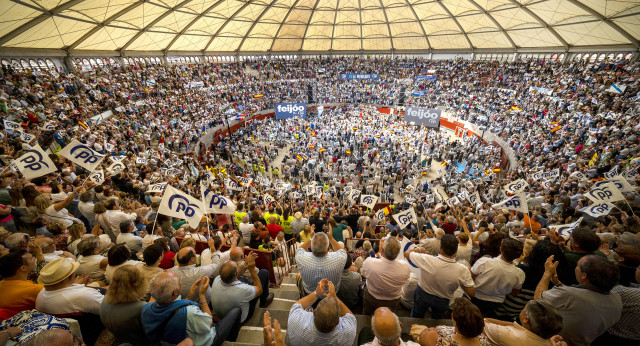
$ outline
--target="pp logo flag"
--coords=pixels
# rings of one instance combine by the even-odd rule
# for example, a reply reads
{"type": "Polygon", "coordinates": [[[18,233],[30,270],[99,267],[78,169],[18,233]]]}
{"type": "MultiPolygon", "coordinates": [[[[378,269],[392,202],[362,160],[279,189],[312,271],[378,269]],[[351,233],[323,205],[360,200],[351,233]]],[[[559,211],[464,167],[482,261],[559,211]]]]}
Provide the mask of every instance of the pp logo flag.
{"type": "Polygon", "coordinates": [[[236,206],[230,199],[215,193],[208,189],[205,189],[204,194],[204,204],[207,212],[218,214],[234,214],[236,210],[236,206]]]}
{"type": "Polygon", "coordinates": [[[147,192],[161,192],[166,188],[167,184],[168,183],[159,183],[151,185],[150,185],[147,190],[147,192]]]}
{"type": "Polygon", "coordinates": [[[595,218],[602,216],[606,216],[607,215],[613,210],[614,206],[613,204],[608,203],[604,203],[594,204],[586,207],[581,210],[581,211],[586,213],[595,218]]]}
{"type": "Polygon", "coordinates": [[[586,177],[582,172],[576,171],[571,174],[570,177],[574,178],[578,180],[585,180],[586,178],[586,177]]]}
{"type": "Polygon", "coordinates": [[[470,203],[471,205],[475,205],[475,204],[480,202],[480,196],[478,192],[477,191],[473,194],[469,195],[467,199],[470,203]]]}
{"type": "Polygon", "coordinates": [[[61,155],[68,159],[74,163],[90,171],[94,170],[104,158],[104,156],[96,152],[87,146],[81,143],[74,139],[71,143],[63,148],[59,153],[61,155]]]}
{"type": "Polygon", "coordinates": [[[524,191],[524,189],[529,186],[528,185],[527,183],[524,179],[520,179],[516,181],[511,183],[509,183],[506,187],[506,191],[511,194],[517,194],[524,191]]]}
{"type": "Polygon", "coordinates": [[[376,212],[375,217],[376,219],[380,220],[384,220],[385,218],[385,216],[384,209],[380,209],[376,212]]]}
{"type": "Polygon", "coordinates": [[[119,173],[125,169],[125,165],[121,162],[113,162],[107,169],[107,171],[112,175],[118,174],[119,173]]]}
{"type": "Polygon", "coordinates": [[[608,172],[603,174],[603,178],[604,177],[607,179],[611,179],[618,175],[618,167],[616,166],[608,172]]]}
{"type": "Polygon", "coordinates": [[[497,210],[499,209],[514,210],[519,211],[523,213],[528,213],[528,207],[526,199],[524,193],[520,193],[511,197],[499,203],[492,205],[492,208],[497,210]]]}
{"type": "Polygon", "coordinates": [[[397,222],[400,227],[400,229],[404,229],[406,227],[412,222],[417,223],[417,217],[413,208],[411,208],[407,210],[393,215],[393,217],[397,222]]]}
{"type": "Polygon", "coordinates": [[[573,230],[580,224],[583,218],[582,217],[575,222],[570,224],[556,225],[551,225],[548,227],[552,230],[554,230],[557,232],[566,239],[569,239],[573,230]]]}
{"type": "Polygon", "coordinates": [[[202,202],[179,190],[167,185],[159,208],[158,213],[169,216],[187,220],[188,223],[191,228],[197,229],[198,226],[204,214],[202,208],[202,202]]]}
{"type": "Polygon", "coordinates": [[[25,143],[29,143],[35,139],[36,137],[37,136],[33,135],[23,132],[20,132],[20,140],[25,143]]]}
{"type": "Polygon", "coordinates": [[[105,177],[102,169],[92,172],[89,176],[89,179],[96,184],[99,185],[103,184],[105,180],[105,177]]]}
{"type": "Polygon", "coordinates": [[[38,144],[37,144],[17,159],[13,161],[14,164],[27,180],[33,179],[56,171],[57,169],[55,165],[38,144]]]}
{"type": "Polygon", "coordinates": [[[4,123],[5,131],[10,132],[10,133],[19,129],[20,127],[21,129],[21,124],[17,122],[7,121],[9,120],[4,120],[4,123]]]}
{"type": "Polygon", "coordinates": [[[268,205],[272,203],[273,202],[275,202],[275,199],[271,196],[269,194],[265,194],[264,199],[265,205],[268,205]]]}
{"type": "Polygon", "coordinates": [[[242,183],[243,187],[245,185],[250,185],[252,183],[253,179],[251,178],[239,177],[238,180],[242,183]]]}
{"type": "Polygon", "coordinates": [[[623,193],[631,193],[635,192],[635,190],[631,184],[624,178],[620,176],[616,178],[610,179],[605,181],[601,181],[594,183],[592,187],[599,187],[608,183],[612,183],[623,193]]]}
{"type": "Polygon", "coordinates": [[[225,182],[226,188],[230,190],[237,191],[241,191],[242,189],[239,185],[232,180],[230,179],[226,179],[225,182]]]}
{"type": "Polygon", "coordinates": [[[108,153],[109,152],[113,152],[115,148],[115,146],[107,142],[106,143],[105,141],[104,146],[108,153]]]}
{"type": "Polygon", "coordinates": [[[620,191],[616,186],[614,182],[610,181],[604,181],[597,186],[596,186],[586,193],[586,197],[595,203],[609,202],[609,203],[621,200],[624,200],[624,197],[620,191]]]}
{"type": "Polygon", "coordinates": [[[52,123],[48,123],[43,126],[43,130],[48,131],[52,131],[56,129],[55,125],[51,124],[52,123]]]}
{"type": "Polygon", "coordinates": [[[360,198],[360,203],[370,209],[373,209],[378,199],[378,197],[374,195],[362,195],[360,198]]]}
{"type": "Polygon", "coordinates": [[[109,157],[112,162],[118,162],[122,161],[125,157],[124,155],[119,155],[121,156],[111,156],[109,157]]]}
{"type": "Polygon", "coordinates": [[[145,165],[147,164],[147,159],[143,158],[136,158],[136,164],[140,164],[145,165]]]}

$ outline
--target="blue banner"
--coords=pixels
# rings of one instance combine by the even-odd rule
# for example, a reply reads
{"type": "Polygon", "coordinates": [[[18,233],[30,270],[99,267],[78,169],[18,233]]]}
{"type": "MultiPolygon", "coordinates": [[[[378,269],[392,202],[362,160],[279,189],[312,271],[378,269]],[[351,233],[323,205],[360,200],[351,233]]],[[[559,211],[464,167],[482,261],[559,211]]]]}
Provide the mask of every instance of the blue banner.
{"type": "Polygon", "coordinates": [[[425,91],[414,91],[413,94],[413,96],[425,96],[425,91]]]}
{"type": "Polygon", "coordinates": [[[276,104],[275,111],[276,119],[286,119],[294,117],[306,117],[306,103],[282,103],[280,104],[276,104]]]}
{"type": "Polygon", "coordinates": [[[368,79],[377,80],[381,77],[380,76],[379,74],[348,74],[342,73],[344,74],[340,74],[340,79],[343,80],[366,80],[368,79]]]}
{"type": "Polygon", "coordinates": [[[437,79],[437,76],[435,75],[420,75],[416,77],[416,80],[422,80],[420,79],[428,80],[432,81],[437,79]]]}

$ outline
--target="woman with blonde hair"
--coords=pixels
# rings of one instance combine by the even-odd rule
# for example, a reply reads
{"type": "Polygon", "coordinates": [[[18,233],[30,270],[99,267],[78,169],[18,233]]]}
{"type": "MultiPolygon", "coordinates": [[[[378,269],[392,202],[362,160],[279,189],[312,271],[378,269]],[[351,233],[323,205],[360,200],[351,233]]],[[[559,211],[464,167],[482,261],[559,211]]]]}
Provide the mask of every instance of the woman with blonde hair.
{"type": "Polygon", "coordinates": [[[140,298],[145,294],[144,289],[144,277],[136,267],[131,265],[125,265],[120,267],[114,272],[112,280],[100,307],[100,317],[105,328],[112,332],[115,336],[119,344],[128,343],[134,345],[146,345],[153,344],[147,338],[140,321],[141,311],[146,302],[140,298]]]}
{"type": "Polygon", "coordinates": [[[86,233],[86,228],[83,224],[79,223],[75,223],[68,227],[69,236],[67,240],[67,250],[73,254],[77,256],[78,252],[77,251],[77,247],[78,243],[82,240],[82,238],[86,233]]]}
{"type": "Polygon", "coordinates": [[[311,228],[309,225],[305,225],[302,232],[300,232],[300,242],[303,243],[310,239],[311,239],[312,234],[311,228]]]}
{"type": "Polygon", "coordinates": [[[63,200],[54,204],[50,196],[43,194],[36,197],[34,201],[39,214],[46,215],[55,220],[60,220],[68,227],[72,225],[75,222],[82,222],[71,215],[66,208],[73,200],[79,194],[84,191],[84,187],[78,187],[73,191],[63,200]]]}

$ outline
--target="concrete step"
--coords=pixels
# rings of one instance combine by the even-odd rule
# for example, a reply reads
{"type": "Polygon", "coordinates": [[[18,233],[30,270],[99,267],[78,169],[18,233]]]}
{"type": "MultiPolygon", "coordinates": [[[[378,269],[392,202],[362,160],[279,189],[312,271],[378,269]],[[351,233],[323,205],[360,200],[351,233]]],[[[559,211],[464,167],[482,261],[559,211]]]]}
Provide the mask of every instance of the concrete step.
{"type": "Polygon", "coordinates": [[[271,307],[265,308],[260,308],[256,307],[254,314],[249,320],[245,322],[244,326],[263,327],[263,316],[265,311],[269,311],[272,320],[277,319],[280,324],[282,329],[286,329],[288,324],[289,309],[276,309],[271,307]]]}
{"type": "Polygon", "coordinates": [[[262,337],[259,341],[258,343],[256,340],[256,343],[236,342],[225,341],[222,345],[223,346],[258,346],[262,345],[263,341],[262,337]]]}
{"type": "MultiPolygon", "coordinates": [[[[241,329],[236,342],[243,343],[258,344],[262,344],[263,340],[263,327],[257,327],[243,326],[241,329]]],[[[283,335],[286,339],[286,329],[282,329],[283,335]]]]}

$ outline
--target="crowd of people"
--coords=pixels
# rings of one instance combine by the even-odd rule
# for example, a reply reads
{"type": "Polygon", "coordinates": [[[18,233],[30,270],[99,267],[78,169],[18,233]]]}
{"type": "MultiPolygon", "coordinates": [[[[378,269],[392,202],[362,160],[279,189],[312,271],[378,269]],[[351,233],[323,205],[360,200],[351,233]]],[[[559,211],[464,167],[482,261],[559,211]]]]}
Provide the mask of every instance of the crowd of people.
{"type": "Polygon", "coordinates": [[[25,345],[122,344],[218,345],[237,339],[241,326],[273,302],[271,267],[296,265],[299,298],[290,309],[285,338],[277,322],[264,313],[264,344],[407,345],[637,345],[640,340],[637,320],[640,303],[640,202],[637,177],[640,156],[638,104],[640,65],[631,61],[559,62],[522,60],[506,62],[452,60],[336,58],[301,60],[260,60],[246,63],[116,67],[107,66],[87,71],[16,71],[4,66],[1,86],[0,182],[0,345],[10,339],[25,345]],[[405,123],[398,107],[388,114],[379,108],[398,104],[441,109],[452,120],[467,120],[502,138],[518,158],[515,167],[506,165],[503,149],[474,135],[464,136],[405,123]],[[282,102],[306,102],[310,87],[319,106],[305,118],[254,120],[206,145],[199,140],[204,133],[282,102]],[[206,214],[197,222],[165,212],[164,183],[200,201],[209,192],[232,203],[233,211],[206,214]],[[75,140],[104,157],[90,172],[64,151],[75,140]],[[56,167],[35,178],[25,172],[25,153],[42,150],[56,167]],[[413,324],[407,337],[397,315],[408,312],[428,325],[413,324]],[[380,74],[373,80],[341,80],[341,73],[380,74]],[[274,263],[257,268],[257,252],[270,253],[274,263]],[[371,316],[371,328],[358,329],[358,315],[371,316]],[[607,193],[590,193],[603,187],[607,193]]]}

